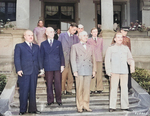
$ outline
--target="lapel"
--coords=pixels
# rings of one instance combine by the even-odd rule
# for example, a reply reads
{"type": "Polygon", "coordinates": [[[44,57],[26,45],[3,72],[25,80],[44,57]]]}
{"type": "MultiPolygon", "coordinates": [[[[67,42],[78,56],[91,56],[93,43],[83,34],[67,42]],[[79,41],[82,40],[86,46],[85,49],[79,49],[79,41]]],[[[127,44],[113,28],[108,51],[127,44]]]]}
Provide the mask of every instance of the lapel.
{"type": "MultiPolygon", "coordinates": [[[[87,49],[85,49],[81,43],[78,43],[78,48],[84,52],[85,53],[87,53],[87,49]]],[[[86,45],[87,47],[87,44],[86,45]]]]}
{"type": "Polygon", "coordinates": [[[55,48],[57,47],[55,47],[57,43],[57,39],[56,41],[54,38],[52,46],[50,50],[51,53],[54,49],[55,48]]]}
{"type": "MultiPolygon", "coordinates": [[[[30,48],[26,42],[24,42],[23,45],[29,52],[33,54],[33,52],[30,48]]],[[[33,45],[33,44],[32,43],[32,45],[33,45]]],[[[32,49],[33,49],[33,48],[32,47],[32,49]]]]}
{"type": "Polygon", "coordinates": [[[65,36],[65,38],[69,45],[69,36],[67,32],[66,32],[64,36],[65,36]]]}
{"type": "MultiPolygon", "coordinates": [[[[96,47],[97,43],[95,43],[95,41],[93,40],[93,38],[91,38],[92,45],[95,45],[96,47]]],[[[97,39],[98,40],[98,39],[97,39]]],[[[98,41],[97,42],[98,42],[98,41]]]]}
{"type": "Polygon", "coordinates": [[[47,38],[45,45],[45,47],[48,49],[46,51],[49,53],[51,49],[50,45],[48,41],[48,40],[47,38]]]}
{"type": "Polygon", "coordinates": [[[88,58],[89,53],[92,53],[90,51],[90,47],[87,43],[86,46],[86,52],[87,50],[85,58],[88,58]]]}

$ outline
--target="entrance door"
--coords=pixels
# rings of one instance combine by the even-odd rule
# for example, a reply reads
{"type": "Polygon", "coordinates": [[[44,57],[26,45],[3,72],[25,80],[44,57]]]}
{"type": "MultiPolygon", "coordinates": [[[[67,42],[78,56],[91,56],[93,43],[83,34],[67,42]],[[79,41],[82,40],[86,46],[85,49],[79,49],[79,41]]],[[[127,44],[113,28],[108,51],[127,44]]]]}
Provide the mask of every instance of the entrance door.
{"type": "Polygon", "coordinates": [[[45,3],[45,26],[48,27],[50,26],[54,28],[55,30],[59,28],[62,29],[63,32],[64,28],[65,27],[62,27],[65,23],[67,26],[68,22],[75,22],[75,12],[74,7],[75,9],[75,4],[71,3],[67,3],[69,4],[65,3],[66,4],[61,3],[45,3]]]}

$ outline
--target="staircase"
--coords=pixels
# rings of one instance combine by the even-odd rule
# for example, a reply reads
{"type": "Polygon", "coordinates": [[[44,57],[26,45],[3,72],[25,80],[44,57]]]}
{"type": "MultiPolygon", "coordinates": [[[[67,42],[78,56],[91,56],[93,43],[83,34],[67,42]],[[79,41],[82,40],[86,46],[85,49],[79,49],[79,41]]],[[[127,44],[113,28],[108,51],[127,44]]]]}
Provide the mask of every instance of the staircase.
{"type": "MultiPolygon", "coordinates": [[[[135,97],[134,98],[134,93],[130,95],[129,96],[129,105],[132,110],[133,108],[133,111],[132,112],[124,111],[120,110],[120,92],[118,88],[118,90],[117,111],[109,113],[111,112],[108,111],[109,107],[109,82],[107,78],[105,78],[105,74],[103,78],[104,89],[102,93],[100,94],[94,94],[90,95],[90,108],[94,111],[92,112],[88,112],[78,113],[77,110],[76,106],[75,95],[63,95],[62,97],[62,101],[63,105],[62,106],[58,106],[56,102],[50,106],[48,106],[46,105],[47,101],[46,92],[46,88],[45,83],[43,78],[38,78],[37,90],[37,94],[36,96],[37,100],[37,104],[38,110],[42,112],[39,116],[49,116],[47,115],[56,116],[60,116],[58,115],[65,116],[89,116],[93,115],[98,116],[137,116],[148,116],[148,113],[147,113],[149,109],[143,106],[141,106],[139,105],[141,101],[139,98],[135,97]]],[[[19,98],[18,89],[16,86],[15,97],[14,95],[14,100],[11,104],[11,110],[13,115],[18,115],[19,111],[19,98]]],[[[24,116],[29,116],[33,114],[30,114],[26,113],[26,115],[24,116]]],[[[73,91],[74,92],[75,92],[74,88],[73,91]]]]}

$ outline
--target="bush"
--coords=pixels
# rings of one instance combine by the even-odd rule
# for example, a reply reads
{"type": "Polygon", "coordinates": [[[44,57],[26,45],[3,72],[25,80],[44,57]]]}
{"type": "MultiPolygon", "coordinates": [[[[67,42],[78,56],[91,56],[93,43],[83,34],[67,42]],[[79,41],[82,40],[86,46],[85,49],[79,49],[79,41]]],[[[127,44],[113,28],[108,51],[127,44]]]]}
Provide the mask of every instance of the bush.
{"type": "Polygon", "coordinates": [[[134,78],[136,82],[138,82],[140,86],[144,89],[150,94],[150,72],[144,69],[138,68],[136,68],[135,71],[136,72],[132,74],[132,78],[134,78]]]}
{"type": "Polygon", "coordinates": [[[0,74],[0,94],[1,94],[6,84],[6,75],[0,74]]]}

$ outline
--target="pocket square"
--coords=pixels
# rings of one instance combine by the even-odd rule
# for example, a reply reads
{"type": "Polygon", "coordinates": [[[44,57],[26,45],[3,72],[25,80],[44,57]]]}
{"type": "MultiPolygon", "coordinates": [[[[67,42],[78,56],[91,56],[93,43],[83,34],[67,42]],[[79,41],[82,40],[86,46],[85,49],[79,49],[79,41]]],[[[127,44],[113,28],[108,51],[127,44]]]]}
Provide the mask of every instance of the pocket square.
{"type": "Polygon", "coordinates": [[[59,48],[59,46],[55,47],[58,48],[59,48]]]}

